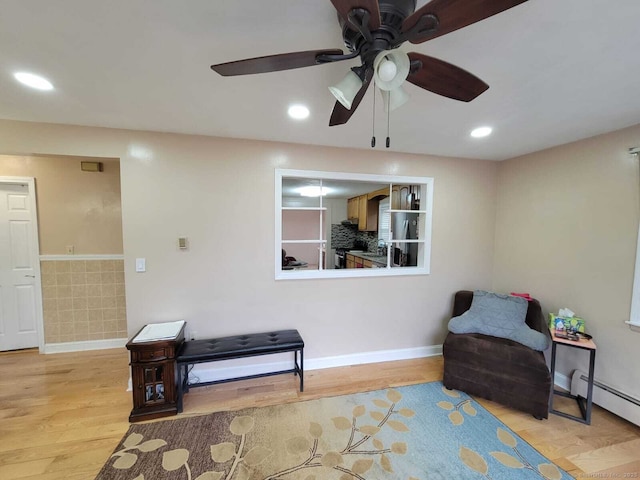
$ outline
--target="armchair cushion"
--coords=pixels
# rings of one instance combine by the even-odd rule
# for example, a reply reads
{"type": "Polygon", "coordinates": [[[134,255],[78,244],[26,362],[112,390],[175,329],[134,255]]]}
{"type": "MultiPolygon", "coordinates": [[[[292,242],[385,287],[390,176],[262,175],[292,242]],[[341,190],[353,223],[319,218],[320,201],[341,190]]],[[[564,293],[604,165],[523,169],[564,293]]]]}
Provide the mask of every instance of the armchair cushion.
{"type": "Polygon", "coordinates": [[[454,317],[449,321],[448,328],[450,332],[460,334],[477,333],[512,340],[535,350],[544,351],[549,347],[549,337],[542,333],[529,327],[525,322],[528,306],[528,302],[524,298],[479,290],[473,292],[473,299],[470,308],[461,315],[454,317]]]}

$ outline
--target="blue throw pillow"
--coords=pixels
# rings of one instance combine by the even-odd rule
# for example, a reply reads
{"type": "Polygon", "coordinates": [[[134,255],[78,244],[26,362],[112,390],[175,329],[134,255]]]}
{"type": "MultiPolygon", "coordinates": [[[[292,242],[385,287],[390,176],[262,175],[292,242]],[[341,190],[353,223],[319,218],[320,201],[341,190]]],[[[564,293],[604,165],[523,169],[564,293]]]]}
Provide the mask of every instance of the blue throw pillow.
{"type": "Polygon", "coordinates": [[[449,321],[448,328],[450,332],[458,334],[469,333],[478,333],[512,340],[539,351],[545,351],[549,346],[549,338],[542,333],[530,328],[525,322],[528,304],[524,298],[477,290],[474,294],[470,309],[458,317],[454,317],[449,321]]]}

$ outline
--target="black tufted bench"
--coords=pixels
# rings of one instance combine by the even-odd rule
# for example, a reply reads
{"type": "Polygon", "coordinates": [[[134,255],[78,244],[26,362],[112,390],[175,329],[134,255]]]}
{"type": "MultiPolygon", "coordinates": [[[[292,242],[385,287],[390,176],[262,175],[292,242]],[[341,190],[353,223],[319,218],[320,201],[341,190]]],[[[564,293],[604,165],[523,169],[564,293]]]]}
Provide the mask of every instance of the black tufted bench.
{"type": "Polygon", "coordinates": [[[287,373],[293,373],[300,376],[300,391],[303,392],[303,355],[304,343],[298,331],[294,329],[270,332],[191,341],[184,342],[176,358],[178,372],[177,385],[178,389],[177,402],[178,412],[182,412],[183,402],[183,396],[191,387],[204,386],[244,379],[254,378],[287,373]],[[287,370],[238,377],[207,382],[189,383],[188,374],[190,365],[225,360],[280,353],[285,352],[294,352],[294,368],[287,370]],[[298,364],[298,352],[300,360],[298,364]]]}

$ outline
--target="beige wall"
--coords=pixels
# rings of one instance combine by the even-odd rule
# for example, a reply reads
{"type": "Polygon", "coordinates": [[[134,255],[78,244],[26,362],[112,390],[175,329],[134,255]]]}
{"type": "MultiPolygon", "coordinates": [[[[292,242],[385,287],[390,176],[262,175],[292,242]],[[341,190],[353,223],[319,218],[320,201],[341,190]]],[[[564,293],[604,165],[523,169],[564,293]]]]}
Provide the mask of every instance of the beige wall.
{"type": "Polygon", "coordinates": [[[443,341],[455,291],[462,288],[491,288],[496,202],[496,164],[491,162],[392,153],[381,150],[348,150],[276,143],[7,121],[0,121],[0,144],[7,152],[94,156],[121,159],[123,229],[128,328],[129,336],[146,323],[184,318],[200,337],[291,327],[298,328],[305,339],[309,358],[435,345],[443,341]],[[289,281],[274,281],[274,168],[288,168],[424,176],[435,178],[431,276],[289,281]],[[147,273],[134,273],[135,257],[147,258],[147,273]],[[176,244],[178,236],[189,236],[190,250],[179,251],[176,244]]]}
{"type": "Polygon", "coordinates": [[[80,169],[81,160],[96,161],[90,158],[24,155],[0,155],[0,176],[19,176],[35,178],[38,207],[38,219],[40,255],[67,254],[66,247],[73,245],[75,254],[123,254],[120,189],[120,168],[118,159],[100,159],[104,166],[104,172],[85,172],[80,169]]]}
{"type": "MultiPolygon", "coordinates": [[[[640,397],[640,348],[640,334],[632,332],[623,322],[629,320],[639,212],[638,160],[628,154],[628,148],[640,145],[640,125],[627,129],[500,163],[498,170],[498,196],[496,231],[494,290],[528,292],[541,300],[545,313],[556,312],[561,307],[568,307],[583,317],[598,347],[595,374],[597,379],[640,397]]],[[[559,372],[568,375],[575,369],[588,370],[588,353],[558,349],[559,372]]]]}

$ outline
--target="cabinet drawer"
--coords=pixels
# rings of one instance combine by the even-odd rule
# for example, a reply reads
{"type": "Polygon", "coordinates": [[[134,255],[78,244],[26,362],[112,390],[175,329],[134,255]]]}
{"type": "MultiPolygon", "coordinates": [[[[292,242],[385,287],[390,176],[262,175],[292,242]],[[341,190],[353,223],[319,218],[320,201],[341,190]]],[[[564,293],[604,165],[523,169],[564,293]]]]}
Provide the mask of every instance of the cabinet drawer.
{"type": "Polygon", "coordinates": [[[163,360],[167,358],[171,354],[167,350],[169,349],[165,347],[166,348],[159,348],[141,349],[137,351],[132,351],[131,358],[132,362],[147,362],[163,360]]]}

